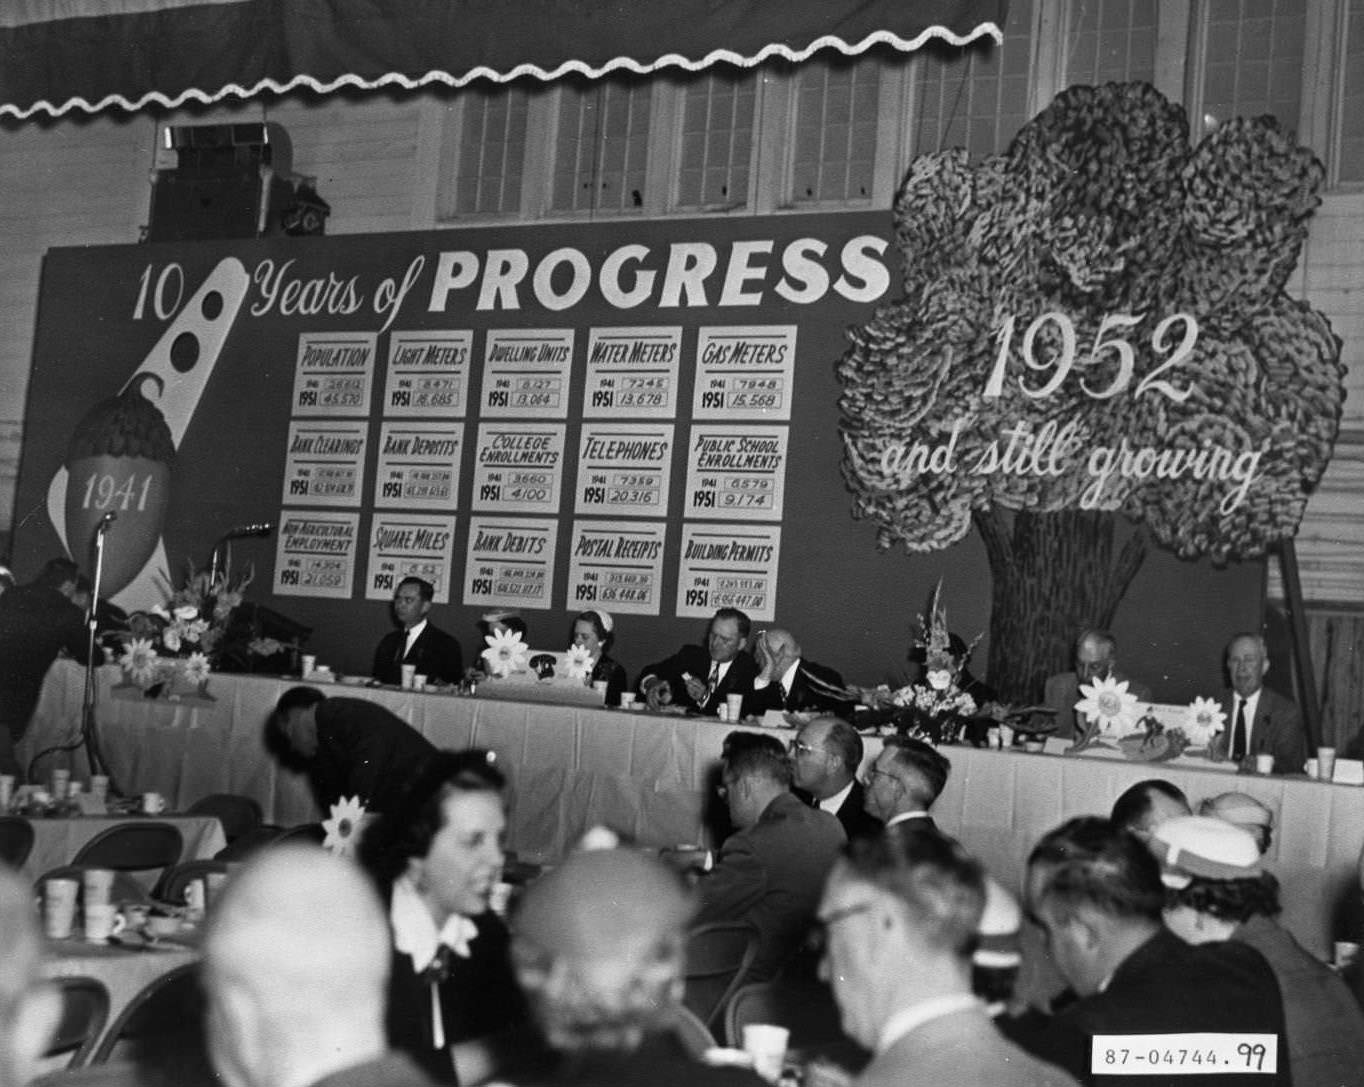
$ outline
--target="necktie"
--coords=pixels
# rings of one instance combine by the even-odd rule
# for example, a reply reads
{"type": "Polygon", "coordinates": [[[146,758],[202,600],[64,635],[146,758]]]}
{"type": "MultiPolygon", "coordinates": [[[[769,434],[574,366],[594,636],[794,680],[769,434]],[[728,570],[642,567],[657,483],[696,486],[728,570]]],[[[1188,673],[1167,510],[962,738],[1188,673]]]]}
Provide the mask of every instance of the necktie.
{"type": "Polygon", "coordinates": [[[778,681],[776,685],[780,696],[781,703],[785,708],[789,694],[789,693],[784,683],[778,681]]]}
{"type": "Polygon", "coordinates": [[[708,680],[705,700],[708,704],[714,696],[720,677],[720,667],[719,662],[713,662],[708,680]]]}
{"type": "Polygon", "coordinates": [[[1237,708],[1234,725],[1232,742],[1231,757],[1234,761],[1238,761],[1245,757],[1247,744],[1246,737],[1245,700],[1237,697],[1237,708]]]}

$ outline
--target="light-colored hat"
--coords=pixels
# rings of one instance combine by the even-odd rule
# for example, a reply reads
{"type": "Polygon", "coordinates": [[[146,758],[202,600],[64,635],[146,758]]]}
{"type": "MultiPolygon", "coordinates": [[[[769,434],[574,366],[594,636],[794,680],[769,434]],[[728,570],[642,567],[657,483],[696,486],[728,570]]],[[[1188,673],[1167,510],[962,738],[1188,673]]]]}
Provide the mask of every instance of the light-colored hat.
{"type": "Polygon", "coordinates": [[[598,618],[602,627],[608,633],[612,633],[614,626],[614,621],[612,616],[607,612],[601,609],[592,609],[598,618]]]}
{"type": "Polygon", "coordinates": [[[1238,792],[1227,792],[1206,800],[1200,806],[1200,814],[1216,817],[1234,825],[1246,827],[1272,827],[1274,822],[1273,811],[1257,800],[1246,794],[1238,792]]]}
{"type": "Polygon", "coordinates": [[[1007,968],[1020,966],[1021,960],[1019,937],[1022,919],[1021,909],[1015,897],[988,875],[985,880],[985,904],[977,929],[977,945],[972,955],[973,965],[988,968],[1007,968]]]}
{"type": "Polygon", "coordinates": [[[1256,878],[1261,872],[1261,857],[1256,839],[1247,831],[1221,819],[1209,816],[1182,816],[1167,820],[1154,828],[1149,846],[1162,866],[1162,880],[1167,886],[1178,889],[1187,886],[1193,879],[1224,880],[1256,878]]]}
{"type": "Polygon", "coordinates": [[[504,621],[511,618],[519,618],[521,614],[518,609],[497,609],[488,611],[482,614],[481,621],[490,624],[504,621]]]}

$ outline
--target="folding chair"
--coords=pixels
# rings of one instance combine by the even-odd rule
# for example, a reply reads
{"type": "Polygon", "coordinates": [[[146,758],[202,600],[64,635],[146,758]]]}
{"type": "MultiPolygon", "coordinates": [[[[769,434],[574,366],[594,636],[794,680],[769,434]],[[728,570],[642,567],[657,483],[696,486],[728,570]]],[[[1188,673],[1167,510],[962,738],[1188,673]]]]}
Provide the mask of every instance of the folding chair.
{"type": "Polygon", "coordinates": [[[741,985],[757,951],[758,936],[756,930],[746,922],[715,922],[697,927],[688,934],[685,955],[684,992],[683,1003],[708,1029],[719,1022],[722,1009],[729,995],[741,985]]]}

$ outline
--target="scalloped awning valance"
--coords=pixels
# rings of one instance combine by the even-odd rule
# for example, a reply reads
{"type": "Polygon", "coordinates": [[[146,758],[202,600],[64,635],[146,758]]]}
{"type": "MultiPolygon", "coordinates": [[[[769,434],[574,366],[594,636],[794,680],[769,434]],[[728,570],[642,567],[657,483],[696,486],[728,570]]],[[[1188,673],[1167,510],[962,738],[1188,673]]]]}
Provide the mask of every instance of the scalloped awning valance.
{"type": "Polygon", "coordinates": [[[1000,41],[1007,0],[6,0],[0,8],[0,115],[17,118],[112,109],[168,108],[305,88],[324,93],[347,88],[414,88],[431,84],[460,86],[474,80],[553,79],[572,72],[594,77],[620,70],[642,73],[672,67],[695,71],[716,63],[751,66],[773,56],[799,61],[824,48],[854,55],[880,42],[907,52],[936,37],[960,46],[984,35],[1000,41]]]}

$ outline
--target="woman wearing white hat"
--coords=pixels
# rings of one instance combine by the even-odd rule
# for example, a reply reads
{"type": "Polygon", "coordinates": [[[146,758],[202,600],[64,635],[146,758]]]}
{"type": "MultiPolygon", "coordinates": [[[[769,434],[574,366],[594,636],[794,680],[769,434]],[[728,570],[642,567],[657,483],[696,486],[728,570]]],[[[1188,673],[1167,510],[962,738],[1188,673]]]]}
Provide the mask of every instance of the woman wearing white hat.
{"type": "Polygon", "coordinates": [[[598,609],[581,612],[575,618],[572,631],[572,645],[586,648],[595,661],[589,681],[593,683],[604,680],[607,684],[605,706],[619,706],[620,695],[626,688],[627,675],[624,668],[607,654],[614,640],[614,620],[608,612],[598,609]]]}

